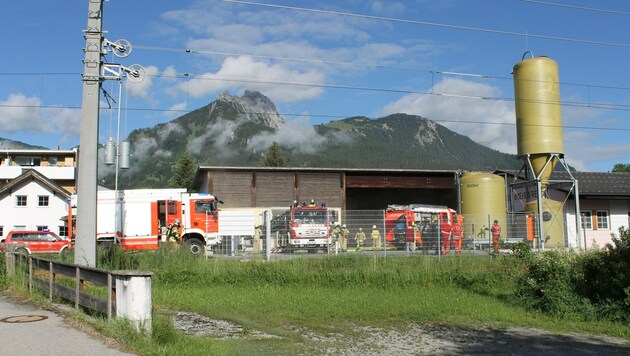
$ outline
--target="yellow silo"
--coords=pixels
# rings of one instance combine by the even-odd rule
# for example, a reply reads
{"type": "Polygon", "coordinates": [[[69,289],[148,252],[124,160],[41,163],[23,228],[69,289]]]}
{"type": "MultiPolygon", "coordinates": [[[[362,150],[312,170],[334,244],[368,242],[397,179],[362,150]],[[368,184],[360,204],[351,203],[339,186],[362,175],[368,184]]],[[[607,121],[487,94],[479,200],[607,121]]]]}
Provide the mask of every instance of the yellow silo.
{"type": "MultiPolygon", "coordinates": [[[[552,200],[548,198],[542,198],[542,204],[543,240],[545,248],[564,248],[565,246],[564,228],[563,217],[563,203],[561,202],[552,200]]],[[[526,211],[538,212],[538,201],[531,201],[526,204],[526,211]]]]}
{"type": "Polygon", "coordinates": [[[517,153],[526,163],[526,156],[529,155],[534,173],[541,180],[547,180],[551,174],[557,162],[557,158],[553,157],[545,169],[545,165],[551,157],[550,153],[557,154],[561,157],[564,155],[558,69],[557,62],[547,57],[537,57],[522,60],[513,67],[517,136],[517,153]]]}
{"type": "Polygon", "coordinates": [[[464,236],[476,238],[487,238],[491,235],[482,229],[490,227],[494,220],[498,220],[503,229],[502,233],[503,237],[508,236],[506,220],[506,189],[505,180],[501,177],[490,173],[482,172],[466,172],[461,175],[460,183],[461,205],[461,212],[464,217],[464,236]]]}

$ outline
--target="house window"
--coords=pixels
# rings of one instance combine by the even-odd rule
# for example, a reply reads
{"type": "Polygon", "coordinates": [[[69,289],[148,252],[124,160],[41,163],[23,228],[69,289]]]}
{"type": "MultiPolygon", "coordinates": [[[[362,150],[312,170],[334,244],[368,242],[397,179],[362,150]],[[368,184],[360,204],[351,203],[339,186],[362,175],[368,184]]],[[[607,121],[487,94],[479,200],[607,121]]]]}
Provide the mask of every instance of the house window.
{"type": "Polygon", "coordinates": [[[49,196],[45,195],[42,195],[38,196],[38,206],[41,207],[45,207],[49,206],[49,196]]]}
{"type": "Polygon", "coordinates": [[[45,232],[49,231],[49,230],[48,226],[37,226],[37,231],[47,231],[45,232]]]}
{"type": "Polygon", "coordinates": [[[608,212],[606,211],[598,211],[596,212],[597,216],[597,229],[600,229],[605,230],[609,229],[608,218],[608,212]]]}
{"type": "Polygon", "coordinates": [[[40,166],[41,162],[41,158],[29,157],[16,157],[15,162],[16,160],[17,165],[22,166],[40,166]]]}
{"type": "Polygon", "coordinates": [[[27,196],[25,195],[17,195],[16,198],[16,206],[19,207],[23,207],[27,206],[27,196]]]}
{"type": "Polygon", "coordinates": [[[13,230],[16,231],[24,231],[26,230],[26,226],[24,225],[14,225],[13,230]]]}
{"type": "Polygon", "coordinates": [[[4,236],[4,232],[3,234],[4,227],[2,226],[0,226],[0,237],[3,237],[4,236]]]}
{"type": "Polygon", "coordinates": [[[591,230],[592,228],[592,215],[591,211],[582,211],[581,214],[581,219],[582,229],[586,229],[591,230]]]}
{"type": "Polygon", "coordinates": [[[65,226],[58,226],[58,235],[64,237],[68,237],[68,228],[65,226]]]}

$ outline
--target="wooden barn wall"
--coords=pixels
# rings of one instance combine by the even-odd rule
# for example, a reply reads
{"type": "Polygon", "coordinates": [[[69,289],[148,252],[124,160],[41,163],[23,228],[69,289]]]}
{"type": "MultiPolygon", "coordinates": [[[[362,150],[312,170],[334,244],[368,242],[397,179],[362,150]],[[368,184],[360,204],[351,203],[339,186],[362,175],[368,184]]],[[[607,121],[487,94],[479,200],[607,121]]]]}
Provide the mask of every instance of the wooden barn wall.
{"type": "Polygon", "coordinates": [[[455,185],[455,180],[453,176],[433,176],[429,175],[419,176],[405,176],[383,175],[352,175],[346,174],[346,188],[398,188],[421,189],[452,189],[455,185]]]}
{"type": "Polygon", "coordinates": [[[219,172],[221,171],[212,173],[211,185],[209,193],[213,194],[225,203],[219,207],[231,208],[251,207],[252,203],[252,182],[253,172],[219,172]]]}
{"type": "Polygon", "coordinates": [[[297,192],[299,201],[309,201],[313,198],[320,203],[325,203],[331,207],[342,207],[341,173],[298,173],[297,184],[298,188],[297,192]]]}
{"type": "Polygon", "coordinates": [[[295,173],[291,172],[257,172],[255,175],[255,207],[289,207],[294,199],[295,189],[295,173]]]}

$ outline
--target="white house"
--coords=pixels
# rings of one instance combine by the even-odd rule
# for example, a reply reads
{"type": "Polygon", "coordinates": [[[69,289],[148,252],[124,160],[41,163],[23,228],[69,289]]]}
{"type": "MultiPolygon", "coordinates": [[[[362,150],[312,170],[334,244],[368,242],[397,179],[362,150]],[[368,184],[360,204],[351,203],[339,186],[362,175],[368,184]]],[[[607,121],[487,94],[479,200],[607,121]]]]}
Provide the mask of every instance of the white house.
{"type": "Polygon", "coordinates": [[[4,184],[9,182],[22,174],[27,169],[32,169],[37,171],[63,188],[71,193],[75,193],[75,187],[76,167],[78,151],[76,149],[70,150],[25,149],[0,149],[0,187],[4,184]]]}
{"type": "MultiPolygon", "coordinates": [[[[630,173],[614,172],[570,172],[578,183],[579,197],[579,206],[581,225],[579,235],[576,223],[576,208],[574,192],[569,192],[568,188],[559,188],[548,193],[551,199],[562,203],[561,214],[563,218],[564,246],[568,248],[583,248],[603,247],[612,241],[612,233],[618,236],[620,227],[630,228],[630,173]]],[[[553,172],[552,180],[563,181],[568,181],[569,175],[563,171],[553,172]]],[[[508,174],[508,184],[513,181],[515,172],[509,171],[498,171],[494,173],[508,174]]],[[[522,211],[524,206],[514,204],[514,211],[522,211]]]]}
{"type": "Polygon", "coordinates": [[[50,230],[61,236],[68,236],[67,223],[60,218],[68,215],[70,192],[35,169],[25,169],[23,173],[0,187],[0,226],[0,239],[13,230],[50,230]]]}
{"type": "MultiPolygon", "coordinates": [[[[612,241],[611,234],[617,235],[620,227],[630,228],[630,173],[617,172],[613,173],[605,172],[576,172],[572,173],[579,183],[579,206],[582,230],[576,241],[576,246],[585,246],[589,248],[596,246],[602,247],[612,241]]],[[[576,226],[575,221],[576,217],[573,196],[572,194],[564,208],[568,236],[576,236],[576,226]]]]}

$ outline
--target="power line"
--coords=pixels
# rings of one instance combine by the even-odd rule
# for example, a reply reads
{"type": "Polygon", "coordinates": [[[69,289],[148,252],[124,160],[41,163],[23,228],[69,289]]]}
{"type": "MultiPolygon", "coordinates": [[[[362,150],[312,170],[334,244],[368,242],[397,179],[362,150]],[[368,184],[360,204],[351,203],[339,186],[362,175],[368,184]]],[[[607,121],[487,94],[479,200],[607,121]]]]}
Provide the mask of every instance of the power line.
{"type": "MultiPolygon", "coordinates": [[[[615,131],[630,132],[630,128],[610,128],[590,126],[558,125],[535,125],[532,124],[524,126],[559,127],[570,129],[608,131],[615,131]]],[[[289,116],[294,117],[300,117],[305,116],[323,118],[344,119],[352,117],[367,117],[375,120],[375,117],[359,115],[312,114],[294,113],[277,113],[281,116],[285,117],[289,116]]],[[[516,126],[516,123],[478,121],[470,120],[438,119],[428,119],[434,122],[440,123],[443,122],[463,124],[482,124],[508,126],[516,126]]],[[[14,105],[0,104],[0,107],[15,108],[59,109],[73,109],[80,110],[81,106],[58,106],[36,105],[14,105]]],[[[191,110],[179,109],[141,108],[125,108],[129,111],[140,112],[168,112],[189,113],[191,110]]],[[[243,114],[250,114],[252,115],[261,114],[261,112],[247,112],[243,114]]],[[[587,107],[580,105],[564,104],[567,106],[587,107]]],[[[613,110],[630,111],[630,107],[626,109],[610,109],[613,110]]],[[[116,110],[116,108],[101,108],[101,110],[116,110]]],[[[440,96],[447,96],[452,97],[452,95],[446,94],[440,94],[440,96]]],[[[494,100],[510,100],[508,99],[491,99],[494,100]]],[[[436,95],[434,94],[426,93],[426,95],[436,95]]],[[[588,106],[588,108],[598,108],[596,107],[588,106]]],[[[419,115],[410,115],[413,116],[421,116],[419,115]]],[[[464,97],[469,98],[469,96],[464,97]]]]}
{"type": "Polygon", "coordinates": [[[479,32],[490,33],[512,36],[525,37],[567,42],[616,47],[630,48],[630,44],[608,42],[578,39],[563,37],[525,33],[502,30],[497,30],[475,27],[437,23],[432,22],[370,15],[344,12],[282,5],[255,2],[239,0],[219,0],[224,2],[265,7],[308,12],[332,15],[335,15],[368,19],[394,22],[438,27],[479,32]]]}
{"type": "MultiPolygon", "coordinates": [[[[274,85],[284,85],[306,87],[313,87],[343,90],[355,90],[375,92],[410,94],[423,95],[429,95],[458,98],[501,101],[514,101],[514,98],[472,95],[468,95],[449,93],[443,93],[432,91],[409,90],[386,88],[371,87],[334,84],[282,81],[266,80],[262,80],[247,78],[225,77],[214,76],[210,77],[188,73],[180,75],[161,75],[158,77],[171,78],[185,78],[197,80],[217,81],[274,85]]],[[[539,101],[535,102],[542,103],[567,106],[598,109],[622,111],[630,111],[630,104],[617,104],[590,102],[566,101],[555,102],[539,101]]],[[[63,106],[50,106],[50,108],[63,108],[63,106]]],[[[12,107],[9,105],[0,105],[0,107],[12,107]]],[[[36,105],[31,107],[45,107],[36,105]]]]}
{"type": "MultiPolygon", "coordinates": [[[[134,48],[158,51],[164,51],[197,54],[205,54],[229,56],[239,56],[255,58],[293,61],[326,64],[345,65],[349,66],[373,68],[384,69],[390,69],[421,72],[431,74],[437,74],[488,79],[513,80],[511,77],[472,73],[437,70],[422,69],[410,67],[391,66],[381,65],[375,65],[338,61],[334,61],[319,59],[297,58],[293,57],[275,56],[260,55],[245,53],[208,51],[202,50],[172,48],[152,46],[145,46],[141,45],[134,48]]],[[[630,87],[582,83],[564,82],[559,82],[560,85],[565,85],[599,89],[624,90],[630,90],[630,87]]],[[[185,73],[184,77],[190,77],[191,73],[185,73]]]]}
{"type": "Polygon", "coordinates": [[[619,11],[615,10],[609,10],[605,9],[588,7],[573,5],[557,3],[543,1],[533,0],[520,0],[526,2],[544,5],[548,5],[552,6],[568,8],[595,12],[599,12],[612,14],[629,16],[630,12],[619,11]]]}
{"type": "Polygon", "coordinates": [[[227,56],[239,56],[255,58],[292,61],[320,64],[329,64],[350,66],[383,69],[393,69],[407,71],[430,72],[429,70],[413,68],[411,67],[389,66],[374,64],[365,64],[350,62],[325,60],[319,59],[300,58],[279,56],[262,55],[239,53],[202,50],[186,49],[170,48],[153,46],[137,45],[133,48],[159,51],[178,52],[196,54],[205,54],[227,56]]]}

